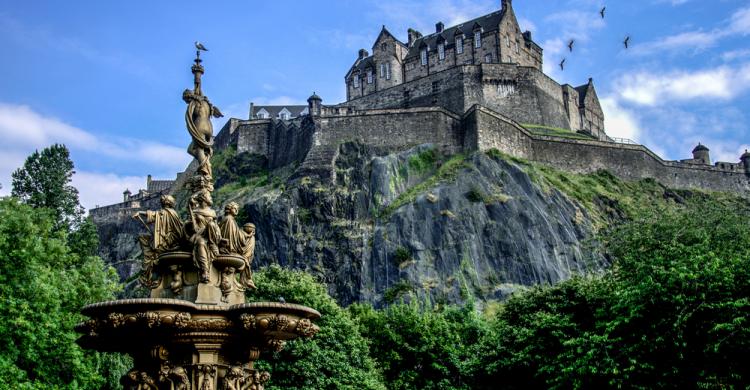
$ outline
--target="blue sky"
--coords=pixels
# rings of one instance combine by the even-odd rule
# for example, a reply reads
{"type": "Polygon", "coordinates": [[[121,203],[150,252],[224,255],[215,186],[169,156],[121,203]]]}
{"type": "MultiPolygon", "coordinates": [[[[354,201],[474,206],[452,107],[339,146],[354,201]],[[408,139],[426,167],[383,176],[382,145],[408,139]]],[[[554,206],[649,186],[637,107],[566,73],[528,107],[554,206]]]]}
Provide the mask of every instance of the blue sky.
{"type": "MultiPolygon", "coordinates": [[[[405,42],[409,26],[429,34],[438,20],[449,26],[498,9],[500,0],[466,0],[250,1],[199,2],[195,1],[85,1],[77,2],[0,0],[0,149],[0,195],[10,191],[10,175],[33,150],[59,141],[69,146],[78,171],[74,179],[86,207],[118,201],[124,188],[142,188],[147,174],[170,179],[189,162],[181,92],[192,84],[189,68],[194,54],[193,41],[201,40],[210,50],[205,57],[204,91],[227,116],[246,118],[250,100],[260,104],[303,103],[314,90],[329,104],[341,102],[345,96],[343,77],[362,46],[369,50],[382,25],[405,42]]],[[[559,82],[580,85],[592,77],[605,110],[607,133],[641,142],[668,159],[689,158],[691,148],[699,141],[710,146],[713,158],[734,162],[750,142],[750,44],[750,3],[746,0],[559,0],[514,0],[514,8],[523,28],[532,30],[535,41],[545,49],[545,70],[559,82]],[[630,34],[632,48],[624,51],[622,39],[630,34]],[[564,47],[569,39],[577,40],[572,54],[564,47]],[[560,71],[556,64],[565,56],[567,69],[560,71]],[[601,20],[597,11],[606,4],[606,18],[601,20]]],[[[215,122],[217,132],[224,120],[215,122]]]]}

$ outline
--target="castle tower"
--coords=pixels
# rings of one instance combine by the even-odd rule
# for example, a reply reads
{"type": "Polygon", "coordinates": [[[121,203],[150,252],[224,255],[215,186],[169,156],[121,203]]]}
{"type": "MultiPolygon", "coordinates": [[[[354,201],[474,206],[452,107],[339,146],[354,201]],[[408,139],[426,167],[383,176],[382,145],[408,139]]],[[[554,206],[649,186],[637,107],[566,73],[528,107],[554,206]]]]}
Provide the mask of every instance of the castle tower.
{"type": "Polygon", "coordinates": [[[740,159],[744,167],[745,172],[749,174],[750,174],[750,152],[746,149],[744,153],[741,155],[740,159]]]}
{"type": "Polygon", "coordinates": [[[129,200],[129,199],[132,194],[129,190],[130,189],[126,189],[123,193],[123,201],[125,202],[129,200]]]}
{"type": "Polygon", "coordinates": [[[692,150],[693,159],[702,164],[709,165],[711,164],[710,160],[709,149],[705,146],[700,143],[692,150]]]}
{"type": "Polygon", "coordinates": [[[321,115],[322,100],[314,91],[313,94],[307,99],[309,111],[309,115],[314,116],[312,117],[317,117],[321,115]]]}

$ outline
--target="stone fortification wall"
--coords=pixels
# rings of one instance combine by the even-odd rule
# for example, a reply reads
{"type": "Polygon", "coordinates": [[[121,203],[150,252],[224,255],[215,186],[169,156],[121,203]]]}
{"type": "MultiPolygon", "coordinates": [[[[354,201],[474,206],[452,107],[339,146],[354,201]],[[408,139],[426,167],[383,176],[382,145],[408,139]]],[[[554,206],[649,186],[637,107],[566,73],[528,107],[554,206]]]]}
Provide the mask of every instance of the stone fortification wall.
{"type": "Polygon", "coordinates": [[[373,147],[383,152],[398,151],[421,144],[430,143],[434,145],[445,153],[451,154],[463,151],[463,130],[460,117],[442,108],[434,107],[359,111],[352,114],[335,116],[324,116],[315,119],[311,148],[295,176],[317,175],[329,179],[335,180],[335,172],[333,166],[341,143],[356,141],[373,147]]]}
{"type": "Polygon", "coordinates": [[[107,222],[118,221],[122,221],[131,217],[136,211],[145,210],[152,210],[160,208],[160,198],[163,193],[153,193],[140,198],[101,207],[94,208],[89,210],[89,215],[97,225],[107,222]]]}
{"type": "MultiPolygon", "coordinates": [[[[750,176],[729,167],[722,169],[718,166],[690,164],[663,160],[647,148],[641,145],[624,144],[591,140],[579,140],[533,135],[511,120],[486,108],[475,106],[465,116],[466,127],[477,131],[476,140],[467,135],[475,144],[477,150],[488,150],[494,148],[508,154],[551,165],[563,170],[582,173],[606,170],[619,177],[629,180],[653,178],[668,186],[676,188],[697,188],[746,194],[750,193],[750,176]]],[[[474,143],[466,147],[474,147],[474,143]]]]}
{"type": "Polygon", "coordinates": [[[271,120],[266,119],[243,121],[238,127],[236,134],[237,134],[237,153],[248,152],[254,154],[268,155],[268,137],[269,129],[271,126],[271,120]]]}
{"type": "MultiPolygon", "coordinates": [[[[477,104],[487,107],[518,122],[570,129],[571,125],[563,99],[562,88],[559,84],[535,68],[518,66],[510,64],[482,64],[480,69],[482,97],[478,99],[466,101],[467,108],[477,104]]],[[[577,106],[573,106],[573,110],[577,113],[577,106]]]]}

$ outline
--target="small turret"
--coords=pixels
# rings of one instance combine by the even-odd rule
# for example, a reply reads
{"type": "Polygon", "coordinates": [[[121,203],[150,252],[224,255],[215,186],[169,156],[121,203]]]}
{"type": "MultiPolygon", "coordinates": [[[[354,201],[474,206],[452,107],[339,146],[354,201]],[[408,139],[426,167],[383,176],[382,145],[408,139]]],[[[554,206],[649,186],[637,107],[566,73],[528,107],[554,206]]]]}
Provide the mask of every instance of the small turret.
{"type": "Polygon", "coordinates": [[[749,174],[750,174],[750,152],[746,149],[744,153],[741,155],[740,159],[744,167],[745,172],[749,174]]]}
{"type": "Polygon", "coordinates": [[[308,104],[309,115],[316,117],[321,115],[322,99],[314,92],[307,100],[308,104]]]}
{"type": "Polygon", "coordinates": [[[706,146],[700,143],[692,150],[693,159],[702,164],[710,165],[710,161],[709,150],[706,146]]]}
{"type": "Polygon", "coordinates": [[[126,189],[123,193],[123,201],[125,202],[129,200],[129,199],[132,194],[129,190],[130,189],[126,189]]]}

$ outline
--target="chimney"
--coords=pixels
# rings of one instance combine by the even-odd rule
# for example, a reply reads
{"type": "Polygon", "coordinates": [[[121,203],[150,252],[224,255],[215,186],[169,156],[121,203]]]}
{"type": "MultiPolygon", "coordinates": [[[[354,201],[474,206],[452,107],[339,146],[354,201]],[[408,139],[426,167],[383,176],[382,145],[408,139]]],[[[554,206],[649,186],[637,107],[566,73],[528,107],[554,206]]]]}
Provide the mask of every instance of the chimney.
{"type": "Polygon", "coordinates": [[[504,10],[508,8],[511,8],[512,4],[511,0],[502,0],[501,3],[502,10],[504,10]]]}
{"type": "Polygon", "coordinates": [[[252,102],[250,102],[249,113],[249,120],[251,120],[255,119],[254,116],[254,112],[253,114],[254,108],[254,103],[252,102]]]}
{"type": "Polygon", "coordinates": [[[359,60],[361,60],[369,56],[369,55],[368,51],[364,49],[360,49],[359,52],[359,60]]]}
{"type": "Polygon", "coordinates": [[[408,46],[411,47],[413,46],[416,40],[422,37],[421,33],[413,29],[409,28],[408,31],[408,46]]]}
{"type": "Polygon", "coordinates": [[[438,22],[436,25],[436,33],[440,33],[443,32],[444,28],[444,24],[442,22],[438,22]]]}

